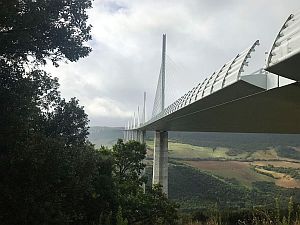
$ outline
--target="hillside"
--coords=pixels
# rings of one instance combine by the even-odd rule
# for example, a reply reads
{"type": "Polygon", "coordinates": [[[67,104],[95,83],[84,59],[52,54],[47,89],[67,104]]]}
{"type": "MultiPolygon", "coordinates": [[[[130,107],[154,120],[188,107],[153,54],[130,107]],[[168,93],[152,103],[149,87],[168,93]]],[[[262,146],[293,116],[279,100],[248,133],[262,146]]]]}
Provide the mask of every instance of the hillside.
{"type": "MultiPolygon", "coordinates": [[[[169,166],[169,197],[179,203],[181,210],[193,210],[206,209],[212,207],[217,203],[221,208],[240,209],[244,209],[262,205],[267,206],[273,206],[275,197],[280,197],[282,202],[287,202],[289,197],[293,195],[295,202],[300,202],[300,193],[299,189],[289,189],[278,187],[274,183],[267,180],[258,180],[253,182],[253,187],[249,188],[239,184],[235,178],[226,178],[218,176],[213,176],[211,173],[199,170],[195,168],[172,162],[169,166]]],[[[148,166],[147,173],[150,178],[148,184],[151,183],[151,178],[152,168],[148,166]]]]}
{"type": "MultiPolygon", "coordinates": [[[[273,205],[275,197],[280,197],[282,201],[288,201],[288,197],[293,196],[295,201],[300,202],[300,152],[299,148],[300,140],[299,135],[250,134],[235,134],[170,132],[169,139],[169,197],[179,203],[182,210],[196,210],[214,206],[217,203],[219,207],[239,209],[262,205],[273,205]]],[[[111,146],[119,138],[123,138],[122,128],[93,127],[90,130],[90,140],[98,146],[105,145],[111,146]]],[[[147,165],[148,185],[151,185],[152,171],[153,147],[153,141],[152,132],[148,132],[146,144],[148,149],[146,161],[147,165]]]]}

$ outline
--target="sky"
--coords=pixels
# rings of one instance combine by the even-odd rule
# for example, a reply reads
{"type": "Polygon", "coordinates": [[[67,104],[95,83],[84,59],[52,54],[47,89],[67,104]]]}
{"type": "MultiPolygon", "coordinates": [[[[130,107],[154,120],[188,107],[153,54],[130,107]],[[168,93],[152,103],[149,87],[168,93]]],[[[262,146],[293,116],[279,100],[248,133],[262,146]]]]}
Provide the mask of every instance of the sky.
{"type": "Polygon", "coordinates": [[[91,126],[124,126],[132,117],[138,106],[143,106],[143,92],[147,92],[147,119],[151,117],[153,104],[161,62],[162,34],[167,34],[166,91],[166,105],[170,104],[193,87],[219,69],[227,62],[259,39],[261,44],[246,72],[251,72],[264,66],[264,59],[281,27],[289,15],[300,10],[300,0],[294,0],[174,0],[94,0],[93,9],[89,10],[89,21],[93,27],[92,32],[93,40],[87,44],[94,49],[89,56],[74,63],[61,64],[58,68],[51,67],[47,68],[52,75],[59,78],[61,95],[67,99],[74,97],[78,98],[89,117],[91,126]]]}

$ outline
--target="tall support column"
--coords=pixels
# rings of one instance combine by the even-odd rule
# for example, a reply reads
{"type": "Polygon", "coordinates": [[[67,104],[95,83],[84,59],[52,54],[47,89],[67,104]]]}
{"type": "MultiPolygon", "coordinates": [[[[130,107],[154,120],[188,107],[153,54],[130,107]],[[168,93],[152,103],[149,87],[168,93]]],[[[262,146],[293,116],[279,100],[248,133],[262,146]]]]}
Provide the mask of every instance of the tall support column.
{"type": "Polygon", "coordinates": [[[127,134],[128,130],[127,132],[127,127],[126,124],[124,127],[124,131],[123,132],[124,136],[123,139],[125,143],[127,140],[127,134]]]}
{"type": "Polygon", "coordinates": [[[153,170],[153,178],[152,183],[154,184],[158,184],[162,185],[163,192],[167,195],[168,195],[168,132],[166,131],[156,131],[155,134],[154,145],[154,149],[153,170]]]}
{"type": "Polygon", "coordinates": [[[143,130],[139,131],[139,137],[138,138],[139,142],[143,144],[144,142],[145,144],[145,137],[146,131],[141,131],[143,130]]]}
{"type": "MultiPolygon", "coordinates": [[[[139,133],[139,141],[141,144],[145,144],[145,140],[146,131],[144,130],[140,130],[139,133]]],[[[142,185],[143,191],[145,194],[146,190],[146,183],[144,183],[142,185]]],[[[145,176],[146,172],[146,166],[141,173],[141,176],[145,176]]],[[[145,163],[145,159],[144,158],[143,163],[145,163]]],[[[147,148],[147,146],[145,145],[146,150],[147,148]]]]}
{"type": "Polygon", "coordinates": [[[130,130],[130,134],[129,137],[130,135],[129,140],[133,140],[133,132],[134,131],[130,130]]]}
{"type": "Polygon", "coordinates": [[[127,142],[127,130],[124,130],[124,142],[127,142]]]}

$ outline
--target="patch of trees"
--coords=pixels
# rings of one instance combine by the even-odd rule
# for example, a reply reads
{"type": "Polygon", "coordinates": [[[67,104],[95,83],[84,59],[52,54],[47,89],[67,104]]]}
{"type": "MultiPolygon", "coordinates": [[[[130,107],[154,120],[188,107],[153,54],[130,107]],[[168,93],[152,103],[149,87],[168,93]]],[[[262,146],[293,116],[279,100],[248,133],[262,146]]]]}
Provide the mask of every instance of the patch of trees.
{"type": "Polygon", "coordinates": [[[287,174],[296,179],[300,179],[300,169],[296,168],[284,167],[274,167],[273,165],[270,165],[266,166],[256,166],[256,167],[271,171],[277,172],[280,173],[287,174]]]}
{"type": "Polygon", "coordinates": [[[199,224],[200,221],[204,224],[254,224],[258,225],[262,224],[298,224],[300,220],[299,211],[300,213],[300,205],[294,203],[292,198],[290,198],[286,201],[281,201],[281,199],[276,198],[273,202],[273,206],[268,208],[262,206],[249,209],[226,210],[221,210],[216,206],[210,209],[205,210],[201,211],[196,211],[188,214],[184,214],[183,218],[188,221],[184,224],[199,224]]]}
{"type": "Polygon", "coordinates": [[[167,199],[158,186],[144,193],[140,185],[144,178],[140,176],[143,165],[142,161],[145,156],[145,146],[135,142],[124,143],[120,140],[112,150],[104,149],[98,150],[87,140],[88,130],[88,117],[76,98],[66,100],[60,96],[58,79],[42,70],[41,66],[51,62],[57,67],[62,60],[76,61],[80,58],[88,55],[91,50],[85,43],[91,39],[90,32],[91,27],[87,22],[86,10],[92,7],[91,0],[6,0],[0,2],[0,193],[0,220],[2,225],[21,224],[50,224],[54,225],[69,224],[95,225],[102,224],[176,224],[176,206],[167,199]]]}

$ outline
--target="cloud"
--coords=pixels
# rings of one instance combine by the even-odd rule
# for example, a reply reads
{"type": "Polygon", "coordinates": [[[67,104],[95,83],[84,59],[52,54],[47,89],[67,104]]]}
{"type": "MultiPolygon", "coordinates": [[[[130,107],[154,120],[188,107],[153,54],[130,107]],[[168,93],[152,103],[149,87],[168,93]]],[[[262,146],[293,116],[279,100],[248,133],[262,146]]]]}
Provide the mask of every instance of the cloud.
{"type": "Polygon", "coordinates": [[[163,33],[167,33],[167,87],[166,91],[167,103],[170,103],[217,70],[225,63],[252,44],[255,40],[260,39],[262,43],[253,69],[264,65],[264,52],[269,50],[276,35],[283,23],[290,13],[300,10],[300,0],[283,1],[279,0],[254,0],[250,1],[230,0],[226,1],[212,0],[188,0],[184,1],[158,0],[149,1],[143,0],[102,0],[94,2],[94,7],[90,12],[90,22],[93,26],[92,34],[94,39],[90,43],[93,49],[90,56],[77,62],[49,69],[53,75],[60,78],[62,95],[68,98],[74,96],[78,97],[87,110],[92,125],[123,125],[132,115],[138,105],[142,105],[143,92],[147,91],[147,115],[151,114],[151,110],[154,98],[161,61],[161,41],[163,33]]]}
{"type": "Polygon", "coordinates": [[[106,98],[96,97],[96,98],[89,100],[86,108],[87,113],[88,113],[92,116],[96,116],[108,118],[126,118],[132,116],[132,113],[128,111],[124,110],[123,110],[119,107],[117,102],[116,102],[111,99],[106,98]]]}

